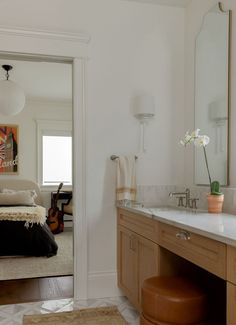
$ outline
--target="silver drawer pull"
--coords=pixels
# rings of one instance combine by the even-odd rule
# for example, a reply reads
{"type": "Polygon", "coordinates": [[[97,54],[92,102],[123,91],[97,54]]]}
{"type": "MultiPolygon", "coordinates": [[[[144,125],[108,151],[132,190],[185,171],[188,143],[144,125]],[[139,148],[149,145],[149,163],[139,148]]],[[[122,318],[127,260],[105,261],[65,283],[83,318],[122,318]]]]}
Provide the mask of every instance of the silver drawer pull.
{"type": "Polygon", "coordinates": [[[180,239],[181,240],[190,240],[191,237],[189,232],[185,231],[181,231],[176,234],[176,238],[180,239]]]}

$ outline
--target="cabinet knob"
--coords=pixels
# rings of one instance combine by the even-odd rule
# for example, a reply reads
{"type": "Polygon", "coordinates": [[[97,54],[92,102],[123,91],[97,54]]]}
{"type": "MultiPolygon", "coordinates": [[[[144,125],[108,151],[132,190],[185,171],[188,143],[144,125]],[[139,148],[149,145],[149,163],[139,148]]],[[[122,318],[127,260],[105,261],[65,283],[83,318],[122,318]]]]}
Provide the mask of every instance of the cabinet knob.
{"type": "Polygon", "coordinates": [[[191,237],[189,232],[182,230],[176,234],[176,238],[177,238],[181,240],[190,240],[191,237]]]}

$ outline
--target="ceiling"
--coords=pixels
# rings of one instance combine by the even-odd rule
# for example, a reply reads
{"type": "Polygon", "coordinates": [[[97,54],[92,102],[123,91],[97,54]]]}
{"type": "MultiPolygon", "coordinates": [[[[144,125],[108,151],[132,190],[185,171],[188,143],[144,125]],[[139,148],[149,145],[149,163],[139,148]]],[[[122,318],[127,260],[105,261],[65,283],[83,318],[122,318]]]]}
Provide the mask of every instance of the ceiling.
{"type": "Polygon", "coordinates": [[[125,0],[128,1],[132,1],[146,3],[150,3],[160,5],[172,6],[181,7],[185,7],[193,0],[125,0]]]}
{"type": "Polygon", "coordinates": [[[67,63],[63,63],[45,62],[46,61],[39,62],[18,60],[0,59],[0,81],[5,79],[5,71],[1,67],[4,64],[8,64],[13,66],[13,69],[9,73],[10,76],[9,79],[15,82],[22,87],[25,93],[27,99],[35,100],[52,101],[60,101],[67,102],[72,100],[72,65],[67,63]]]}

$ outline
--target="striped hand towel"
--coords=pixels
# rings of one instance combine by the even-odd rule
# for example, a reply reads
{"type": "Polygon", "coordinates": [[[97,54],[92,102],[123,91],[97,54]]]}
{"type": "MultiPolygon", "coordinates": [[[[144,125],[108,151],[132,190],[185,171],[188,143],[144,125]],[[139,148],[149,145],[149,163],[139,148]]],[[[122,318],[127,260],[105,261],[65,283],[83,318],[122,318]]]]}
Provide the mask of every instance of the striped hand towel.
{"type": "Polygon", "coordinates": [[[127,202],[135,201],[136,197],[136,174],[135,157],[134,155],[130,156],[120,156],[117,160],[117,177],[116,198],[118,203],[123,203],[127,204],[127,202]]]}

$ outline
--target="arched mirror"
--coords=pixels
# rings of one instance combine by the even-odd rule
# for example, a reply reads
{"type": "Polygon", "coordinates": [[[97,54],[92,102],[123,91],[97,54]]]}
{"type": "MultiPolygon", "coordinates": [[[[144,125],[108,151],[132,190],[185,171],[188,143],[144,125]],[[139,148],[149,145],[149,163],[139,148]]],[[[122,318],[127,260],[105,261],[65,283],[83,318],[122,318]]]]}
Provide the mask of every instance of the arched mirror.
{"type": "MultiPolygon", "coordinates": [[[[230,11],[224,11],[221,3],[217,3],[204,17],[200,31],[196,38],[195,55],[195,129],[199,128],[202,134],[207,134],[210,138],[210,142],[207,148],[208,161],[211,172],[212,180],[218,180],[222,186],[229,184],[229,105],[230,100],[229,95],[230,84],[229,85],[230,25],[230,11]]],[[[202,150],[196,148],[195,153],[195,184],[202,185],[209,184],[208,177],[202,150]]]]}

